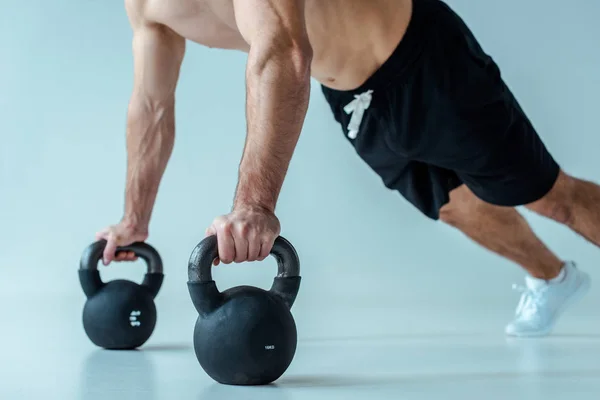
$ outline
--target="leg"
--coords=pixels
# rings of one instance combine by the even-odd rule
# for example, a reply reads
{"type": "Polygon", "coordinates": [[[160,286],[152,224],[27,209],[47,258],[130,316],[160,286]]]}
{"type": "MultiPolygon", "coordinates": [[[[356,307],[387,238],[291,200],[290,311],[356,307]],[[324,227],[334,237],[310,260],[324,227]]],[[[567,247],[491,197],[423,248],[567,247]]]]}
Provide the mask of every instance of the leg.
{"type": "MultiPolygon", "coordinates": [[[[412,27],[429,26],[426,31],[407,31],[402,45],[375,80],[369,80],[357,91],[341,92],[323,89],[337,121],[341,123],[349,141],[364,161],[375,170],[388,188],[397,190],[409,201],[430,218],[440,218],[458,228],[473,240],[521,265],[529,272],[515,321],[507,327],[507,334],[530,336],[548,334],[559,315],[571,301],[583,295],[589,285],[589,277],[570,262],[562,263],[535,235],[514,207],[534,203],[546,196],[556,184],[560,169],[502,78],[498,67],[492,58],[485,53],[465,23],[443,3],[433,2],[440,12],[420,14],[414,7],[412,27]],[[365,110],[358,135],[347,135],[350,117],[344,110],[364,88],[375,89],[369,109],[365,110]],[[384,87],[377,86],[387,72],[400,70],[404,73],[389,75],[390,83],[384,87]],[[420,49],[418,60],[411,53],[412,43],[420,49]],[[427,33],[429,46],[420,46],[427,33]]],[[[571,224],[590,238],[592,229],[586,228],[582,211],[580,221],[570,213],[571,224]]],[[[588,210],[594,200],[587,200],[588,210]]]]}
{"type": "MultiPolygon", "coordinates": [[[[547,196],[565,180],[560,177],[560,169],[511,91],[503,80],[498,66],[483,50],[471,32],[459,17],[454,17],[456,32],[451,24],[443,24],[448,34],[440,38],[462,36],[463,41],[447,42],[446,49],[454,44],[458,46],[446,54],[442,64],[445,70],[437,85],[444,90],[446,104],[436,106],[434,110],[452,110],[441,114],[438,126],[439,132],[426,154],[419,154],[424,162],[455,172],[459,179],[469,189],[460,189],[450,195],[460,200],[455,202],[450,199],[443,218],[480,243],[522,265],[531,275],[526,277],[515,319],[506,327],[506,334],[517,336],[540,336],[550,334],[562,311],[586,293],[590,283],[589,276],[577,268],[573,262],[562,263],[538,239],[513,207],[535,203],[547,196]]],[[[561,217],[589,238],[593,238],[593,231],[580,216],[578,223],[572,213],[560,216],[555,207],[550,213],[556,218],[561,217]]],[[[545,203],[547,211],[558,204],[565,205],[568,201],[538,202],[539,209],[545,203]]],[[[574,194],[574,190],[556,190],[557,195],[574,194]]],[[[589,197],[582,208],[592,209],[589,197]]],[[[580,215],[590,215],[579,210],[580,215]]]]}
{"type": "Polygon", "coordinates": [[[556,322],[558,316],[565,306],[585,294],[589,286],[589,277],[576,269],[573,263],[566,263],[557,258],[536,236],[527,223],[515,208],[497,206],[486,203],[475,196],[466,186],[462,185],[450,193],[450,201],[440,209],[440,219],[462,231],[466,235],[484,247],[521,265],[531,276],[526,279],[527,287],[523,289],[523,294],[516,313],[516,319],[506,327],[506,333],[513,336],[539,336],[548,334],[556,322]]]}
{"type": "Polygon", "coordinates": [[[532,230],[527,222],[515,208],[495,206],[484,202],[475,196],[466,186],[462,185],[450,193],[450,201],[440,209],[440,219],[463,232],[467,236],[484,247],[520,265],[532,276],[540,279],[549,280],[556,277],[559,273],[564,263],[542,243],[532,230]]]}
{"type": "Polygon", "coordinates": [[[552,219],[569,227],[595,245],[600,247],[600,186],[594,183],[573,177],[561,171],[557,180],[551,191],[541,199],[526,206],[529,209],[539,214],[552,219]]]}

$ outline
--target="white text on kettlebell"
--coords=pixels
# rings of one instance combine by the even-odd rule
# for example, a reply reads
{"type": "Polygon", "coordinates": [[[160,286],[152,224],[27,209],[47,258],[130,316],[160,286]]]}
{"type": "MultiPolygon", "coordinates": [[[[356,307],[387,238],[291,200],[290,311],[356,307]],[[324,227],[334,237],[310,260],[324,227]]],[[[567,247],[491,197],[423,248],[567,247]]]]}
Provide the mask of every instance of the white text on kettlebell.
{"type": "Polygon", "coordinates": [[[275,348],[275,346],[273,345],[266,345],[265,348],[265,350],[274,350],[275,348]]]}
{"type": "Polygon", "coordinates": [[[138,318],[141,314],[141,311],[135,310],[137,311],[131,311],[129,319],[131,327],[138,327],[142,324],[141,323],[138,319],[138,318]]]}

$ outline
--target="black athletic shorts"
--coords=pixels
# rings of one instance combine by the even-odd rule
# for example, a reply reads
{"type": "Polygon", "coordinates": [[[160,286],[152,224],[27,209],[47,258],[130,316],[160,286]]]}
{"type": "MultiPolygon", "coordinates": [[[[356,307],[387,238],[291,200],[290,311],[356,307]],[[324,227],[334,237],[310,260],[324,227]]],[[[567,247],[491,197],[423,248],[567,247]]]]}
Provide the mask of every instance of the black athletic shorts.
{"type": "Polygon", "coordinates": [[[559,168],[506,84],[502,80],[499,68],[490,56],[485,53],[464,21],[441,0],[413,0],[413,11],[407,32],[389,59],[359,88],[349,91],[338,91],[322,86],[323,93],[346,136],[358,154],[381,178],[386,187],[396,190],[428,217],[438,220],[440,208],[449,201],[449,192],[464,183],[481,199],[492,204],[504,206],[524,205],[540,199],[552,188],[558,176],[559,168]]]}

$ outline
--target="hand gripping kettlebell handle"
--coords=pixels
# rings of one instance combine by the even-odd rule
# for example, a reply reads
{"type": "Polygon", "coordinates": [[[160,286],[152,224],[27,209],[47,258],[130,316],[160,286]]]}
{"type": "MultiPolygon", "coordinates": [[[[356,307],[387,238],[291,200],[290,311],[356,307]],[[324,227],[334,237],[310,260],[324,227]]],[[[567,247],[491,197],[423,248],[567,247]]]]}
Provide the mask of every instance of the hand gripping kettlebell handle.
{"type": "MultiPolygon", "coordinates": [[[[154,298],[158,293],[162,285],[164,277],[162,260],[159,254],[154,247],[144,242],[137,242],[130,245],[118,247],[117,252],[125,251],[132,252],[144,260],[147,265],[147,271],[142,282],[142,286],[146,288],[154,298]]],[[[100,277],[98,269],[98,264],[102,257],[106,244],[106,240],[100,240],[93,243],[86,248],[83,253],[80,262],[79,275],[82,288],[85,294],[89,297],[94,295],[104,284],[100,277]]]]}
{"type": "MultiPolygon", "coordinates": [[[[217,236],[211,235],[202,240],[194,249],[191,254],[188,265],[188,286],[193,303],[200,314],[208,314],[220,304],[221,296],[212,277],[212,263],[218,256],[217,236]]],[[[274,256],[278,265],[278,271],[270,291],[281,298],[290,309],[293,304],[299,291],[300,279],[300,262],[296,251],[289,241],[280,235],[275,241],[270,254],[274,256]]]]}

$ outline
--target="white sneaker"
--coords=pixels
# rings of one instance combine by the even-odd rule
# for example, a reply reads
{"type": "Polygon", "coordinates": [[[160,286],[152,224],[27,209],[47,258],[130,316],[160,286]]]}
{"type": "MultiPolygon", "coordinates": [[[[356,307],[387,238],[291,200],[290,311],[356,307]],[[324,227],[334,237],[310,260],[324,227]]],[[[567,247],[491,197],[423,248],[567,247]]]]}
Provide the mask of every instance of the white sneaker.
{"type": "Polygon", "coordinates": [[[573,262],[568,262],[563,266],[564,275],[561,281],[555,282],[538,279],[529,276],[525,278],[527,287],[514,287],[523,293],[516,311],[516,319],[506,327],[506,335],[521,337],[536,337],[550,334],[560,314],[570,305],[584,296],[590,288],[590,279],[589,275],[579,270],[573,262]]]}

